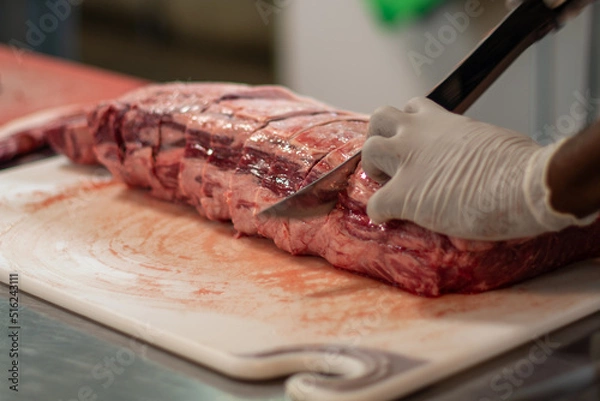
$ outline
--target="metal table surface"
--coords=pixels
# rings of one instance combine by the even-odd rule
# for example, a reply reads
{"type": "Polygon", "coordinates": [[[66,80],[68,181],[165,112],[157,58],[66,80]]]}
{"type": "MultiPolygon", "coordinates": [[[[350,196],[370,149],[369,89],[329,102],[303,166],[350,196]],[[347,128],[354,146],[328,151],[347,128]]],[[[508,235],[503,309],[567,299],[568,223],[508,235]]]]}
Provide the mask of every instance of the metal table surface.
{"type": "MultiPolygon", "coordinates": [[[[283,380],[261,383],[252,383],[235,381],[161,350],[141,343],[132,338],[22,292],[19,296],[19,392],[10,391],[8,382],[10,358],[9,288],[2,284],[0,288],[0,371],[4,372],[0,387],[0,400],[14,401],[113,401],[212,400],[217,401],[240,400],[285,400],[283,380]]],[[[547,338],[537,339],[502,356],[454,376],[404,399],[410,401],[439,400],[469,401],[512,400],[517,391],[540,381],[585,365],[598,356],[600,345],[600,312],[550,334],[547,338]],[[532,358],[532,350],[546,343],[551,345],[543,361],[532,358]]],[[[0,46],[0,124],[20,115],[47,107],[78,102],[90,102],[112,97],[144,83],[135,79],[58,61],[40,56],[15,54],[11,49],[0,46]]],[[[594,385],[565,397],[544,398],[548,400],[600,400],[600,385],[594,385]]],[[[47,151],[1,166],[5,169],[52,154],[47,151]]]]}
{"type": "MultiPolygon", "coordinates": [[[[144,343],[22,292],[19,295],[19,356],[20,372],[18,393],[9,390],[7,380],[3,376],[0,399],[8,401],[70,401],[74,400],[119,401],[153,401],[176,400],[184,401],[285,400],[283,380],[257,383],[236,381],[144,343]]],[[[502,356],[472,368],[403,399],[407,401],[470,401],[511,400],[518,390],[590,362],[600,335],[600,312],[551,334],[547,337],[537,339],[502,356]],[[549,344],[550,351],[544,361],[532,360],[531,349],[543,343],[549,344]]],[[[8,377],[10,339],[4,333],[8,332],[9,287],[4,284],[0,286],[0,327],[3,327],[0,343],[0,370],[8,377]]],[[[600,400],[600,385],[593,385],[565,397],[543,398],[547,400],[600,400]]]]}

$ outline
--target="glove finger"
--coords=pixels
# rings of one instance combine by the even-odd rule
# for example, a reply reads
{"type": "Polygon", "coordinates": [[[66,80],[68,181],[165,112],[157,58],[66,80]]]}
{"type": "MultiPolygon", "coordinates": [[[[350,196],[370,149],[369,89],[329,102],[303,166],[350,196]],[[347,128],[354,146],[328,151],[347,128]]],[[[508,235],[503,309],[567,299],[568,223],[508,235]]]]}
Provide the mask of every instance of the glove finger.
{"type": "Polygon", "coordinates": [[[376,110],[373,114],[370,119],[367,137],[381,136],[382,137],[389,138],[395,136],[398,132],[399,127],[408,123],[410,116],[403,112],[391,106],[385,106],[376,110]]]}
{"type": "Polygon", "coordinates": [[[389,182],[380,189],[368,200],[367,207],[367,213],[372,222],[376,224],[380,224],[393,219],[403,219],[403,213],[405,197],[397,181],[397,175],[393,180],[389,182]]]}
{"type": "Polygon", "coordinates": [[[383,183],[389,180],[396,172],[401,162],[400,155],[395,151],[395,147],[390,138],[384,138],[380,136],[376,136],[368,139],[362,149],[362,167],[368,176],[379,183],[383,183]]]}
{"type": "Polygon", "coordinates": [[[404,109],[405,113],[413,114],[425,111],[431,112],[432,111],[438,111],[447,112],[447,110],[433,101],[425,97],[415,97],[408,101],[404,109]]]}

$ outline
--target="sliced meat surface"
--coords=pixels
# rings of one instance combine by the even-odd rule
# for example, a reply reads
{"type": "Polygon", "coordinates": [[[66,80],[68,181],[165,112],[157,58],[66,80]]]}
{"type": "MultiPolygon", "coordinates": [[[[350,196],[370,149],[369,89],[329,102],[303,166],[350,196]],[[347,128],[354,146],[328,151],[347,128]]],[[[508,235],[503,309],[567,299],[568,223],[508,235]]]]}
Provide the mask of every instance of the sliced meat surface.
{"type": "Polygon", "coordinates": [[[419,295],[434,296],[452,292],[475,293],[509,285],[573,262],[600,256],[600,221],[587,227],[571,227],[561,232],[513,241],[491,242],[467,241],[435,233],[407,221],[395,221],[378,225],[371,223],[365,211],[367,201],[380,186],[368,178],[359,166],[351,176],[348,188],[340,194],[335,209],[326,216],[297,220],[257,218],[256,212],[292,193],[341,163],[362,146],[368,122],[367,116],[339,110],[314,100],[299,96],[284,88],[272,86],[252,87],[244,85],[211,83],[175,83],[145,87],[116,100],[97,106],[87,117],[87,132],[80,118],[65,122],[51,129],[53,146],[76,162],[90,161],[92,154],[117,177],[132,186],[147,188],[157,198],[188,203],[211,220],[231,220],[239,235],[260,235],[272,239],[277,246],[293,254],[319,255],[337,267],[378,279],[419,295]]]}
{"type": "Polygon", "coordinates": [[[50,144],[59,152],[68,155],[75,162],[81,164],[96,164],[97,161],[93,152],[93,142],[87,126],[87,115],[90,110],[84,106],[66,106],[55,109],[46,110],[28,115],[0,127],[0,162],[6,162],[18,156],[33,152],[50,144]]]}

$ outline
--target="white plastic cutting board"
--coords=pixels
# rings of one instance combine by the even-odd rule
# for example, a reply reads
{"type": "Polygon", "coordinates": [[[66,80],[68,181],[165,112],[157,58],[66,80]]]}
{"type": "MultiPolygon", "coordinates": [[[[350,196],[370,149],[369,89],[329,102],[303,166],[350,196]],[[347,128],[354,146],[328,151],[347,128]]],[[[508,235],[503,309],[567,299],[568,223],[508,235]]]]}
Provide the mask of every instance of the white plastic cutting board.
{"type": "Polygon", "coordinates": [[[112,181],[103,168],[74,166],[62,156],[0,172],[0,267],[2,281],[7,281],[9,272],[20,272],[20,289],[236,378],[261,379],[292,374],[287,386],[288,393],[297,399],[330,401],[385,399],[401,396],[600,309],[600,263],[592,261],[572,266],[508,289],[477,295],[455,295],[432,299],[416,297],[386,285],[332,268],[320,258],[288,256],[266,240],[251,238],[235,239],[231,225],[205,221],[188,207],[162,202],[112,181]],[[315,375],[315,371],[339,374],[335,377],[315,375]]]}

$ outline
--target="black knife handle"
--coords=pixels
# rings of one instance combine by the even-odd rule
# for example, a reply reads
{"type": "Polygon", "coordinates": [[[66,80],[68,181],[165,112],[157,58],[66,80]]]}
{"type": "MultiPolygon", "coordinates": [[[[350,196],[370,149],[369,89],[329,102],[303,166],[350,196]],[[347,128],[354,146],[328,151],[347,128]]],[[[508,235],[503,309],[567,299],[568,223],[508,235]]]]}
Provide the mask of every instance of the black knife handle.
{"type": "Polygon", "coordinates": [[[526,49],[553,30],[559,28],[559,17],[564,6],[554,10],[550,9],[540,0],[533,0],[525,2],[512,11],[496,29],[486,37],[474,51],[462,61],[456,69],[429,94],[428,98],[450,111],[460,114],[464,113],[526,49]]]}

